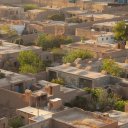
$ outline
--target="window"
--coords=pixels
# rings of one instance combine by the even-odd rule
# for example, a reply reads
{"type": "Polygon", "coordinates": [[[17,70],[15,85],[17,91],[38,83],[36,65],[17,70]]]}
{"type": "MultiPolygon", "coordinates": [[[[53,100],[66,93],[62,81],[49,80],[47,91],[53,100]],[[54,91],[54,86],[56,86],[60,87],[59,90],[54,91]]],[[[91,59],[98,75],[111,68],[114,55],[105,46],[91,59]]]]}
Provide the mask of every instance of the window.
{"type": "Polygon", "coordinates": [[[108,40],[108,37],[106,37],[106,40],[108,40]]]}
{"type": "Polygon", "coordinates": [[[104,39],[105,38],[102,38],[102,42],[104,39]]]}
{"type": "Polygon", "coordinates": [[[46,57],[47,61],[49,58],[47,55],[46,57]]]}

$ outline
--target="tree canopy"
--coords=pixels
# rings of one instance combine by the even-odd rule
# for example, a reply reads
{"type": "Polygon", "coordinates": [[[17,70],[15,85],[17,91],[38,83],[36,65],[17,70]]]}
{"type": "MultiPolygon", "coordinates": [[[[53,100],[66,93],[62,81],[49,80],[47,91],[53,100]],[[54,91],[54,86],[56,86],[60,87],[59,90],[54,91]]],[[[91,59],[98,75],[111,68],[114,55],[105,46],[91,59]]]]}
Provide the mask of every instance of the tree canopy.
{"type": "Polygon", "coordinates": [[[25,12],[26,11],[36,9],[39,7],[35,4],[25,4],[24,7],[25,12]]]}
{"type": "Polygon", "coordinates": [[[56,21],[64,21],[65,19],[65,15],[62,13],[58,13],[60,14],[55,14],[48,17],[48,19],[56,21]]]}
{"type": "Polygon", "coordinates": [[[19,69],[21,73],[34,73],[32,74],[37,73],[44,69],[44,64],[41,59],[35,52],[31,51],[23,51],[19,53],[19,55],[18,60],[20,64],[20,68],[19,69]]]}
{"type": "Polygon", "coordinates": [[[120,77],[123,73],[123,69],[120,68],[120,67],[114,60],[110,59],[104,59],[103,62],[102,66],[102,70],[108,71],[106,72],[114,76],[120,77]]]}
{"type": "Polygon", "coordinates": [[[37,39],[36,44],[36,45],[40,46],[45,50],[55,48],[59,48],[61,44],[67,44],[72,43],[72,38],[68,36],[57,36],[44,34],[40,34],[37,39]]]}
{"type": "Polygon", "coordinates": [[[124,21],[120,21],[122,22],[119,22],[115,25],[113,30],[115,37],[116,40],[127,40],[128,38],[128,27],[124,21]]]}
{"type": "Polygon", "coordinates": [[[66,63],[70,63],[74,62],[77,58],[86,59],[94,57],[93,56],[93,54],[89,51],[79,50],[75,50],[70,52],[65,56],[64,55],[63,62],[66,63]]]}

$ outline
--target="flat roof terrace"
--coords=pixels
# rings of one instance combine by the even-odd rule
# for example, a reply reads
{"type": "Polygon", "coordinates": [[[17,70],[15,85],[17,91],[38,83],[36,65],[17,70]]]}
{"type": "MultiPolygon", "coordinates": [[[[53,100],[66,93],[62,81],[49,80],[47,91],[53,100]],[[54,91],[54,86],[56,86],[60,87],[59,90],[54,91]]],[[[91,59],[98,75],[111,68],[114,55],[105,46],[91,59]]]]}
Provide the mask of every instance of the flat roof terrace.
{"type": "Polygon", "coordinates": [[[102,73],[88,71],[81,69],[75,68],[77,67],[68,66],[64,64],[65,65],[62,65],[54,67],[48,67],[49,70],[52,71],[50,70],[62,72],[70,74],[77,75],[83,78],[95,79],[104,77],[107,75],[100,74],[102,73]]]}
{"type": "Polygon", "coordinates": [[[71,26],[78,25],[78,23],[66,23],[63,21],[56,21],[49,20],[41,22],[37,21],[33,23],[45,26],[64,26],[66,25],[71,26]]]}
{"type": "Polygon", "coordinates": [[[4,54],[15,53],[22,51],[29,50],[41,50],[41,48],[36,46],[25,46],[12,43],[6,42],[8,41],[0,40],[1,43],[0,48],[0,54],[4,54]]]}
{"type": "Polygon", "coordinates": [[[118,51],[121,51],[123,49],[118,49],[114,48],[115,46],[115,44],[100,44],[98,43],[94,40],[90,40],[86,41],[84,43],[78,42],[67,45],[61,45],[61,47],[65,47],[73,49],[76,49],[89,50],[93,52],[102,53],[110,53],[118,51]]]}
{"type": "Polygon", "coordinates": [[[112,22],[108,22],[96,23],[92,25],[94,26],[100,26],[113,27],[115,26],[117,22],[115,21],[110,21],[112,22]]]}
{"type": "Polygon", "coordinates": [[[32,81],[33,80],[34,82],[35,78],[29,77],[29,76],[16,73],[1,69],[0,70],[1,72],[5,74],[5,78],[0,79],[0,87],[4,87],[10,85],[11,84],[15,84],[20,83],[26,81],[32,81]],[[8,76],[10,76],[10,79],[7,79],[8,76]]]}
{"type": "MultiPolygon", "coordinates": [[[[112,126],[110,125],[115,123],[115,126],[117,125],[117,121],[115,121],[111,119],[95,114],[91,112],[88,112],[78,108],[74,108],[70,109],[57,113],[52,116],[53,118],[54,119],[59,121],[64,122],[77,128],[104,128],[106,126],[112,126]]],[[[116,127],[112,127],[115,128],[116,128],[116,127]]]]}
{"type": "Polygon", "coordinates": [[[120,16],[116,16],[111,14],[98,14],[100,13],[94,14],[96,13],[92,14],[94,13],[90,14],[92,13],[88,14],[89,13],[85,14],[82,14],[78,16],[81,17],[85,17],[89,18],[93,17],[99,19],[112,19],[116,17],[116,18],[120,16]]]}
{"type": "MultiPolygon", "coordinates": [[[[19,109],[17,109],[17,112],[22,112],[30,115],[37,116],[38,116],[38,109],[33,107],[28,106],[28,107],[23,108],[19,109]]],[[[39,116],[52,115],[54,113],[41,109],[39,109],[39,116]]]]}

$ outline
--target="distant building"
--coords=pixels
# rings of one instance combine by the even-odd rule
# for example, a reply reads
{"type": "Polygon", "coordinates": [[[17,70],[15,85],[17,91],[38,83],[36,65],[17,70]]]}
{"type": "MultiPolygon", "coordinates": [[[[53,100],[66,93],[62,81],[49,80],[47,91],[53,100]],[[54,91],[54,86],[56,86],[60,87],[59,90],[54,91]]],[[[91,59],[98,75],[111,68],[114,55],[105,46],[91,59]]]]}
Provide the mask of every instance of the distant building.
{"type": "Polygon", "coordinates": [[[47,19],[51,16],[57,14],[59,14],[59,10],[55,9],[57,10],[50,8],[51,9],[46,8],[42,9],[44,8],[40,9],[28,10],[25,15],[26,19],[34,21],[41,21],[47,19]]]}
{"type": "Polygon", "coordinates": [[[5,6],[0,6],[0,16],[4,18],[13,19],[19,19],[23,18],[24,14],[24,9],[21,7],[5,6]]]}
{"type": "Polygon", "coordinates": [[[115,26],[117,22],[111,21],[113,22],[105,22],[93,24],[93,28],[97,31],[101,31],[112,32],[114,27],[115,26]]]}
{"type": "Polygon", "coordinates": [[[101,34],[97,35],[94,36],[95,40],[96,38],[97,43],[106,44],[104,43],[113,44],[115,43],[114,34],[112,33],[102,33],[101,31],[101,34]]]}
{"type": "Polygon", "coordinates": [[[33,30],[31,29],[38,31],[36,32],[41,32],[49,34],[60,35],[65,35],[63,34],[68,35],[75,35],[75,29],[78,27],[84,27],[85,25],[85,23],[69,23],[62,21],[58,21],[46,20],[48,21],[40,22],[35,22],[29,25],[28,28],[28,29],[33,30]]]}

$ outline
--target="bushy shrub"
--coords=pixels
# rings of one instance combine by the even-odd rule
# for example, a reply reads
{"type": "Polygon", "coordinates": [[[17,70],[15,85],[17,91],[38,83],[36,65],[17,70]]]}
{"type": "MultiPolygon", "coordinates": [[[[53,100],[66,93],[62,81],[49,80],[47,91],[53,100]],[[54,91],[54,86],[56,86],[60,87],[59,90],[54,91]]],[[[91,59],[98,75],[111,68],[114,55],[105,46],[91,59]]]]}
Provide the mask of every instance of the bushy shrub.
{"type": "Polygon", "coordinates": [[[75,50],[70,52],[65,56],[64,55],[63,62],[66,63],[70,63],[74,62],[77,58],[86,59],[94,57],[93,56],[93,54],[89,51],[79,50],[75,50]]]}
{"type": "Polygon", "coordinates": [[[116,106],[114,106],[116,110],[123,111],[124,111],[125,106],[126,102],[127,101],[120,100],[116,102],[115,103],[114,105],[116,106]]]}
{"type": "Polygon", "coordinates": [[[59,48],[61,44],[68,44],[73,42],[72,38],[68,36],[56,36],[52,35],[40,34],[37,39],[36,44],[37,45],[43,47],[41,48],[45,50],[55,48],[59,48]]]}
{"type": "Polygon", "coordinates": [[[65,19],[65,15],[62,13],[58,13],[60,14],[55,14],[48,17],[48,19],[56,21],[64,21],[65,19]]]}
{"type": "Polygon", "coordinates": [[[104,59],[103,62],[102,66],[102,70],[108,71],[106,72],[114,76],[121,77],[123,73],[123,71],[115,61],[111,59],[104,59]]]}
{"type": "Polygon", "coordinates": [[[39,7],[35,4],[25,4],[24,7],[25,12],[26,11],[36,9],[39,7]]]}
{"type": "Polygon", "coordinates": [[[18,128],[22,126],[23,126],[23,122],[21,118],[19,117],[13,119],[9,122],[9,126],[13,128],[18,128]]]}
{"type": "Polygon", "coordinates": [[[64,85],[64,80],[62,78],[58,78],[56,79],[52,79],[52,81],[50,82],[62,85],[64,85]]]}
{"type": "Polygon", "coordinates": [[[23,51],[19,53],[18,60],[20,64],[20,68],[19,69],[21,73],[34,73],[32,74],[37,73],[41,71],[44,70],[45,66],[44,67],[44,63],[41,59],[35,52],[31,51],[23,51]]]}

